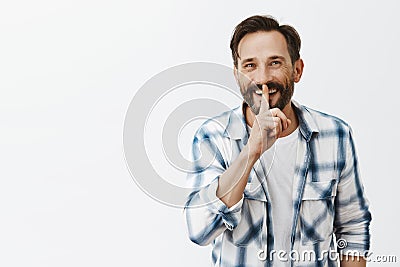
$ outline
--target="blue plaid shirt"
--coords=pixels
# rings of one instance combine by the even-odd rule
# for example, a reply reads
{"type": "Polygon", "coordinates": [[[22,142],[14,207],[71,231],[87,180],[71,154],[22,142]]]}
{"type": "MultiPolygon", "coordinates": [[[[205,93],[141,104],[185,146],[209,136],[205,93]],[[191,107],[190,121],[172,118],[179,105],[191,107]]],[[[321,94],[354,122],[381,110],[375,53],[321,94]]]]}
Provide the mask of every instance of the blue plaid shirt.
{"type": "MultiPolygon", "coordinates": [[[[356,251],[361,254],[368,252],[370,243],[369,225],[371,220],[368,204],[360,178],[356,153],[350,126],[338,118],[313,110],[292,101],[299,120],[300,131],[295,173],[293,179],[291,249],[286,256],[287,266],[338,266],[338,261],[331,255],[337,251],[341,254],[347,254],[356,251]],[[314,257],[306,256],[310,251],[315,253],[314,257]],[[336,244],[336,240],[341,240],[340,246],[336,244]]],[[[262,164],[256,163],[251,172],[242,198],[235,206],[228,208],[216,195],[219,177],[237,157],[248,140],[248,135],[242,106],[206,121],[195,134],[192,148],[193,164],[193,172],[188,175],[188,183],[193,189],[188,199],[185,212],[189,237],[194,242],[202,246],[212,244],[212,261],[214,266],[272,266],[277,257],[271,257],[274,247],[274,238],[271,228],[271,209],[265,179],[266,171],[262,164]]]]}

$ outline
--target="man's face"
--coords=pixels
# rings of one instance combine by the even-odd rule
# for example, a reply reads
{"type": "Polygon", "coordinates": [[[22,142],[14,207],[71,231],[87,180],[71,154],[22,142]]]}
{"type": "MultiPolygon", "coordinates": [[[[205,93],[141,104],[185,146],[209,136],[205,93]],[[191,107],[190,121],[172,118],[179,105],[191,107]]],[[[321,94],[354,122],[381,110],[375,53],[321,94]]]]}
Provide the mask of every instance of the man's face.
{"type": "Polygon", "coordinates": [[[289,104],[294,91],[295,73],[295,69],[292,65],[285,38],[282,34],[276,31],[261,31],[245,35],[240,42],[238,48],[238,64],[235,68],[235,76],[239,84],[241,92],[245,101],[249,106],[254,114],[258,114],[260,109],[260,104],[262,95],[260,94],[262,85],[265,84],[269,87],[269,104],[271,108],[278,108],[282,110],[289,104]]]}

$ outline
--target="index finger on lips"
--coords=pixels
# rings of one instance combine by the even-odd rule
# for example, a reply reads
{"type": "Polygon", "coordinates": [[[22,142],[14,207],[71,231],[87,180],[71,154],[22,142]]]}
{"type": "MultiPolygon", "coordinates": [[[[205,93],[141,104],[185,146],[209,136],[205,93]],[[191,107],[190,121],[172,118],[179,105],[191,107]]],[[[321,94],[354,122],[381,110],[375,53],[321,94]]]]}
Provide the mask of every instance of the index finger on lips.
{"type": "Polygon", "coordinates": [[[262,96],[260,109],[260,113],[263,113],[269,110],[269,94],[267,85],[263,84],[262,87],[262,96]]]}

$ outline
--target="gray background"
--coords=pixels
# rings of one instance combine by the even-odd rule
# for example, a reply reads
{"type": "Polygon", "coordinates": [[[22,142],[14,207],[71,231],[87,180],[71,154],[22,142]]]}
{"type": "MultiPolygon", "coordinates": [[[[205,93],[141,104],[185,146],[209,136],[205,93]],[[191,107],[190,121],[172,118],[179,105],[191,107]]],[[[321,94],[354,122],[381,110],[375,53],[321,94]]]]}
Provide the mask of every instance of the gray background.
{"type": "MultiPolygon", "coordinates": [[[[272,14],[281,22],[295,25],[304,42],[301,54],[306,64],[302,80],[295,88],[295,99],[309,106],[340,117],[352,125],[358,150],[364,184],[370,201],[373,214],[371,250],[377,255],[400,255],[397,206],[399,192],[398,157],[398,77],[400,54],[398,1],[241,1],[90,1],[1,1],[0,9],[0,266],[207,266],[210,261],[210,247],[202,248],[189,243],[181,210],[163,205],[148,197],[135,185],[124,163],[122,134],[125,112],[136,91],[155,74],[172,66],[192,61],[210,61],[231,66],[229,42],[234,26],[247,16],[255,14],[272,14]]],[[[182,138],[182,154],[188,149],[187,138],[182,138]]],[[[155,148],[149,147],[149,154],[157,154],[155,148]]],[[[369,266],[396,266],[376,263],[369,266]]],[[[180,104],[178,97],[170,105],[180,104]]],[[[191,136],[189,128],[183,136],[191,136]]],[[[157,117],[151,122],[157,126],[157,117]]],[[[228,106],[235,106],[233,99],[228,106]]]]}

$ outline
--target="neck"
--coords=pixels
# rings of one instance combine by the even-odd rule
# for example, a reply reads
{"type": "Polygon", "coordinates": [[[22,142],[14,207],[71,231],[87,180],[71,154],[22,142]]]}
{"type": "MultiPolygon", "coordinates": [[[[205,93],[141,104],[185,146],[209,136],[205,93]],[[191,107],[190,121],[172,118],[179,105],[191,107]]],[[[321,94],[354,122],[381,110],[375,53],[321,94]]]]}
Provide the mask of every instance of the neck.
{"type": "MultiPolygon", "coordinates": [[[[294,131],[295,131],[299,124],[298,119],[291,102],[289,102],[282,111],[285,115],[287,118],[291,120],[291,123],[288,128],[281,132],[280,136],[278,137],[284,137],[289,135],[294,131]]],[[[244,111],[246,122],[250,127],[253,127],[253,125],[255,118],[255,114],[254,114],[249,106],[245,104],[244,111]]]]}

